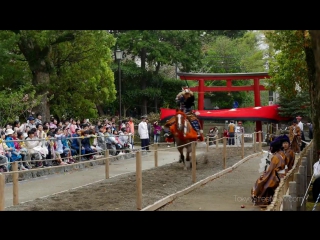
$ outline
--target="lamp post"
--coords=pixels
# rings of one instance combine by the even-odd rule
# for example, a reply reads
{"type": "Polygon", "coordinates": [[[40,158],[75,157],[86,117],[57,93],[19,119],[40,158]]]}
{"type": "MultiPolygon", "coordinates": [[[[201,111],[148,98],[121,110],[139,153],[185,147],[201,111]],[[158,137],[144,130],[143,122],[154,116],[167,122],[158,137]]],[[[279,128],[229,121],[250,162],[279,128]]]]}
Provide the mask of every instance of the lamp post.
{"type": "Polygon", "coordinates": [[[122,51],[118,49],[115,52],[115,58],[118,62],[118,66],[119,82],[119,120],[121,120],[121,115],[122,111],[121,106],[122,105],[121,102],[121,74],[120,61],[122,60],[123,56],[123,51],[122,51]]]}

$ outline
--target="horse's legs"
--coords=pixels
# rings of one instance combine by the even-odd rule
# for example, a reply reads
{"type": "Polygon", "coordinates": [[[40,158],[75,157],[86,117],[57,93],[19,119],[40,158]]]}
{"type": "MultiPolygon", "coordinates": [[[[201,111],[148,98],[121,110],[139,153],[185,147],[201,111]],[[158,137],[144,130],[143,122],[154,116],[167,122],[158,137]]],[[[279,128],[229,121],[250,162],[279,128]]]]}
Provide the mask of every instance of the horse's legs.
{"type": "Polygon", "coordinates": [[[192,168],[192,164],[190,156],[191,151],[192,153],[192,148],[190,144],[186,147],[187,151],[186,158],[186,164],[185,162],[186,168],[188,163],[189,165],[189,167],[192,168]]]}
{"type": "Polygon", "coordinates": [[[180,151],[180,156],[179,163],[180,163],[182,162],[184,166],[184,170],[187,170],[188,168],[188,164],[190,161],[190,159],[188,159],[188,155],[187,154],[187,158],[186,160],[183,154],[183,151],[184,147],[178,147],[179,153],[180,151]]]}

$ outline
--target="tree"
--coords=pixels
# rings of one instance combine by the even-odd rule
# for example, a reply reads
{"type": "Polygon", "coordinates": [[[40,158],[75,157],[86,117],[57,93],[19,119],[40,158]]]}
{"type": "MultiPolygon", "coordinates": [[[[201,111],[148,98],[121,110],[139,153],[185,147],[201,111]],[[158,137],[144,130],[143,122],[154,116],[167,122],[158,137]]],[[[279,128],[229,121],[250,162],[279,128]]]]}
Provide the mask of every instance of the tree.
{"type": "MultiPolygon", "coordinates": [[[[197,72],[214,73],[230,73],[261,72],[265,71],[266,60],[263,58],[265,51],[259,48],[258,32],[247,31],[243,36],[235,39],[232,39],[226,36],[218,36],[211,39],[211,41],[204,44],[203,48],[205,57],[202,59],[201,63],[198,67],[197,72]]],[[[253,105],[253,92],[248,93],[246,92],[234,92],[230,93],[226,92],[213,92],[205,94],[209,99],[221,108],[231,108],[234,101],[237,101],[240,105],[253,105]],[[252,104],[248,104],[249,101],[252,104]]],[[[212,86],[226,86],[226,81],[222,80],[220,81],[207,81],[205,85],[212,86]]],[[[254,81],[246,81],[238,80],[231,83],[235,86],[251,85],[254,81]]]]}
{"type": "Polygon", "coordinates": [[[313,103],[312,102],[313,110],[312,121],[314,129],[314,148],[315,150],[313,154],[313,159],[315,163],[318,157],[317,153],[319,153],[320,149],[320,30],[310,30],[311,40],[312,46],[311,44],[312,52],[309,48],[307,53],[312,59],[313,54],[314,65],[311,58],[310,61],[310,67],[308,63],[310,71],[309,75],[311,99],[313,103]]]}
{"type": "MultiPolygon", "coordinates": [[[[318,161],[317,152],[320,148],[319,119],[319,111],[320,107],[319,94],[320,88],[319,81],[316,77],[316,69],[320,63],[315,55],[318,49],[317,42],[319,36],[317,32],[306,30],[270,30],[264,32],[268,44],[274,49],[274,53],[270,55],[270,68],[269,75],[271,76],[269,88],[277,91],[287,99],[295,99],[299,93],[307,92],[310,100],[310,117],[312,121],[314,129],[314,137],[313,142],[314,146],[313,158],[313,162],[318,161]]],[[[297,109],[301,109],[301,105],[297,105],[297,109]]]]}
{"type": "Polygon", "coordinates": [[[35,91],[30,92],[28,87],[13,90],[9,88],[3,89],[5,90],[0,91],[0,103],[1,101],[0,108],[0,126],[4,126],[8,124],[12,125],[15,120],[20,121],[19,117],[24,115],[24,120],[26,120],[28,116],[32,114],[32,109],[36,106],[40,104],[41,95],[35,96],[35,91]]]}
{"type": "MultiPolygon", "coordinates": [[[[107,85],[113,82],[113,75],[108,68],[111,61],[111,54],[110,47],[114,46],[115,40],[112,35],[103,30],[91,30],[87,31],[81,30],[12,30],[10,31],[1,31],[1,39],[8,38],[12,41],[7,41],[9,49],[6,50],[16,55],[11,57],[19,56],[20,60],[16,57],[15,60],[25,61],[27,63],[29,72],[32,77],[31,81],[37,94],[42,96],[41,103],[35,111],[41,112],[44,121],[48,121],[50,117],[50,99],[53,99],[53,104],[58,104],[64,103],[64,99],[57,100],[54,94],[59,94],[63,88],[60,88],[59,84],[64,83],[68,86],[76,79],[79,84],[75,89],[73,97],[77,97],[77,102],[81,102],[82,112],[86,111],[89,105],[89,113],[92,113],[94,105],[86,97],[88,96],[97,97],[96,94],[81,94],[80,89],[96,90],[98,85],[102,82],[101,92],[104,93],[100,102],[106,97],[114,98],[115,91],[109,91],[107,85]],[[52,85],[51,78],[55,78],[56,82],[52,85]],[[83,81],[93,83],[88,85],[83,83],[83,81]],[[10,45],[9,43],[16,43],[10,45]]],[[[70,94],[68,99],[70,101],[70,94]]]]}
{"type": "MultiPolygon", "coordinates": [[[[147,113],[148,97],[149,93],[154,91],[150,89],[150,80],[155,80],[160,68],[165,65],[174,66],[179,63],[179,68],[183,71],[188,71],[192,70],[196,63],[200,62],[201,56],[201,49],[200,32],[197,30],[126,30],[122,32],[117,31],[115,32],[117,39],[117,46],[123,50],[135,60],[140,62],[142,77],[140,84],[141,95],[142,115],[147,113]],[[152,78],[147,79],[151,75],[144,72],[153,72],[152,78]]],[[[157,98],[154,99],[156,102],[157,98]]]]}

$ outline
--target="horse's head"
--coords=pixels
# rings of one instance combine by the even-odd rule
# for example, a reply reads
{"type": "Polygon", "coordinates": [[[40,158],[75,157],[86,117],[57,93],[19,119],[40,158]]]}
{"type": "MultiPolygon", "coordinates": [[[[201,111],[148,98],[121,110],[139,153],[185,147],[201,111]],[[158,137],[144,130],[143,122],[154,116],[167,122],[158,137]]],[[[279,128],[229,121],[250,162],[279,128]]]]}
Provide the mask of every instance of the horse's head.
{"type": "Polygon", "coordinates": [[[177,110],[175,117],[176,127],[177,125],[177,130],[182,131],[184,130],[185,125],[185,121],[187,117],[185,113],[183,111],[179,110],[177,110]]]}

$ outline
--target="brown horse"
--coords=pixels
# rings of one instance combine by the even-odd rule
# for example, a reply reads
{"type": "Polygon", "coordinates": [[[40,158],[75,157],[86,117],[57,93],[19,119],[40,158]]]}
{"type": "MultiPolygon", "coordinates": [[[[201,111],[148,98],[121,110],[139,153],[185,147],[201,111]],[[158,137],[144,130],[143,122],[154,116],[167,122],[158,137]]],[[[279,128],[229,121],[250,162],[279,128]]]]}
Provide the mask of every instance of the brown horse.
{"type": "Polygon", "coordinates": [[[192,148],[191,144],[193,141],[197,141],[197,133],[193,128],[190,123],[186,115],[183,111],[177,109],[177,111],[174,117],[168,121],[167,122],[165,126],[170,127],[170,131],[173,135],[175,139],[178,150],[180,153],[180,157],[179,162],[183,162],[184,166],[184,169],[187,170],[189,163],[190,169],[191,167],[190,154],[192,150],[192,148]],[[185,148],[187,152],[186,155],[186,159],[183,153],[184,148],[185,148]]]}

